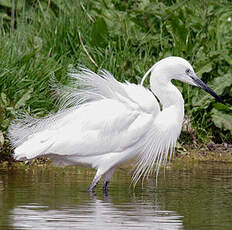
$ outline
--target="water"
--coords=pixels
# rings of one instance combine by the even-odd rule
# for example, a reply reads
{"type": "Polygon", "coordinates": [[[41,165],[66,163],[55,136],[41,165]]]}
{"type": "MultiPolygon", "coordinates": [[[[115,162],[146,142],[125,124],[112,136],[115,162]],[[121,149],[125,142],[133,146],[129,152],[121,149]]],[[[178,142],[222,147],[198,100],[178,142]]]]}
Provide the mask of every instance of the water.
{"type": "Polygon", "coordinates": [[[153,178],[151,178],[143,185],[139,183],[135,190],[129,188],[130,184],[130,178],[124,170],[118,170],[113,178],[108,196],[104,195],[99,184],[95,194],[90,194],[86,191],[94,175],[94,171],[81,168],[71,168],[59,169],[39,167],[33,167],[26,169],[10,170],[0,170],[0,229],[84,229],[108,229],[153,229],[157,230],[194,229],[203,230],[232,229],[232,167],[221,164],[201,164],[188,166],[174,167],[167,169],[165,175],[161,171],[157,186],[153,178]]]}

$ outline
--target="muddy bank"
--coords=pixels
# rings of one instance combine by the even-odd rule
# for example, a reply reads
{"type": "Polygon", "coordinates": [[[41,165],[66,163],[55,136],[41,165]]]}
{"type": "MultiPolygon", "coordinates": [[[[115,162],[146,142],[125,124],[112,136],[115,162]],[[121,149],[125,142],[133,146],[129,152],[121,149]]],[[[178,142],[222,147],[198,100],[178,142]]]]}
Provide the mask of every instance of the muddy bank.
{"type": "Polygon", "coordinates": [[[176,152],[176,156],[173,161],[190,161],[209,162],[215,162],[228,163],[232,163],[232,144],[228,144],[224,143],[226,144],[209,144],[206,146],[202,147],[199,149],[194,148],[194,149],[187,147],[181,147],[177,148],[176,152]]]}
{"type": "MultiPolygon", "coordinates": [[[[176,150],[175,155],[167,166],[168,167],[173,167],[177,166],[182,163],[186,164],[190,164],[194,163],[203,162],[208,164],[212,163],[216,163],[227,164],[232,166],[232,145],[226,144],[210,144],[209,146],[203,147],[199,149],[194,148],[194,149],[187,147],[178,147],[176,150]]],[[[36,159],[30,162],[29,161],[23,162],[18,162],[14,161],[12,157],[8,158],[10,159],[0,162],[0,167],[3,168],[11,167],[22,168],[26,168],[30,166],[49,167],[53,167],[49,159],[36,159]]],[[[134,164],[133,161],[120,166],[119,168],[123,170],[123,169],[133,167],[134,164]]]]}

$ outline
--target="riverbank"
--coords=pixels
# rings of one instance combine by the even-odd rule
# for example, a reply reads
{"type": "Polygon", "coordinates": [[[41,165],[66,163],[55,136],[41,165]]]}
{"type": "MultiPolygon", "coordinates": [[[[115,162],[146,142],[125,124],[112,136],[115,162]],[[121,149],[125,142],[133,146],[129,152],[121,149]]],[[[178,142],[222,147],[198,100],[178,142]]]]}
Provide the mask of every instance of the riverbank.
{"type": "MultiPolygon", "coordinates": [[[[179,147],[176,149],[175,156],[167,165],[167,168],[172,167],[177,167],[180,165],[187,164],[201,163],[201,162],[209,164],[212,163],[226,164],[232,166],[232,145],[226,144],[212,144],[205,147],[198,149],[194,148],[194,149],[187,147],[179,147]]],[[[0,168],[10,168],[8,167],[18,168],[41,167],[53,167],[49,159],[36,159],[30,162],[29,161],[21,162],[15,162],[12,157],[10,160],[0,162],[0,168]]],[[[119,167],[122,170],[133,167],[133,162],[128,162],[130,163],[126,163],[119,167]]]]}

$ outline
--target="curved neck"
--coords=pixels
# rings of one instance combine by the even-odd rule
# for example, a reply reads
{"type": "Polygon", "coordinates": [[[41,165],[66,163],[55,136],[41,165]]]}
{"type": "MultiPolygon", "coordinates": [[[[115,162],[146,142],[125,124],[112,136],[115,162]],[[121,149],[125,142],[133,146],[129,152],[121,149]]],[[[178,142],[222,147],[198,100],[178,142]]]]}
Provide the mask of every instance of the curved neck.
{"type": "Polygon", "coordinates": [[[173,105],[175,105],[182,108],[184,107],[184,101],[182,96],[178,89],[170,82],[168,82],[164,85],[159,84],[153,85],[152,83],[151,88],[153,92],[158,98],[161,104],[163,109],[169,107],[173,105]]]}
{"type": "Polygon", "coordinates": [[[171,80],[172,79],[159,77],[163,75],[156,75],[153,71],[152,75],[154,75],[150,77],[150,86],[152,91],[158,98],[162,106],[162,110],[166,109],[170,107],[174,107],[176,111],[180,116],[178,117],[183,118],[184,116],[184,101],[182,95],[178,89],[171,83],[171,80]]]}

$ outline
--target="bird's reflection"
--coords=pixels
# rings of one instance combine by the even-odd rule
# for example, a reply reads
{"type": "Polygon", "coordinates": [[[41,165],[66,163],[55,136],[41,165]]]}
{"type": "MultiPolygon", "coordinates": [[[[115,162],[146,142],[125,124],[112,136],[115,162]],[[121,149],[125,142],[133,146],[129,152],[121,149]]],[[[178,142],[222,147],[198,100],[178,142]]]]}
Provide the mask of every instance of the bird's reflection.
{"type": "Polygon", "coordinates": [[[145,201],[137,200],[135,195],[130,202],[113,202],[113,198],[108,194],[104,194],[104,196],[100,198],[94,193],[90,193],[88,198],[82,204],[64,205],[58,208],[51,208],[47,206],[36,203],[21,205],[17,206],[11,211],[12,223],[14,228],[33,229],[53,229],[57,227],[64,229],[74,228],[83,229],[131,229],[129,228],[138,229],[183,229],[182,217],[173,211],[161,210],[157,202],[145,201]]]}

